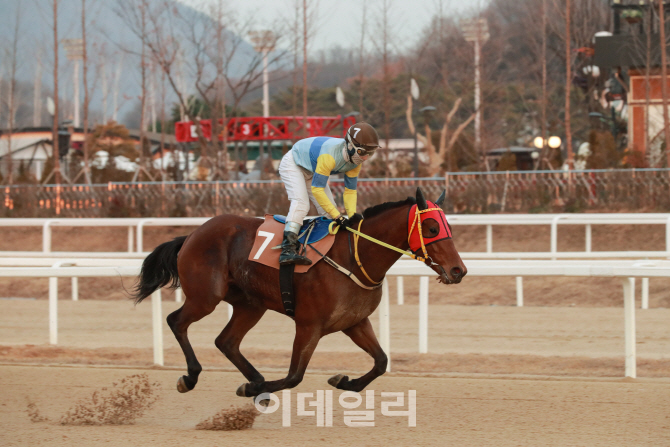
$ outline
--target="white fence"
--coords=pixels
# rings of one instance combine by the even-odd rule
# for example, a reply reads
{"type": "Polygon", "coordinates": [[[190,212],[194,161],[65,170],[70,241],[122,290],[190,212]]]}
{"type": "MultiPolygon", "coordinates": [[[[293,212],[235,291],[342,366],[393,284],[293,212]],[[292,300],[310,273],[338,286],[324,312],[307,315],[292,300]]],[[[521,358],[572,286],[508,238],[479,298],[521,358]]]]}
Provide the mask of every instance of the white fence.
{"type": "MultiPolygon", "coordinates": [[[[517,305],[523,306],[523,276],[585,276],[616,277],[621,279],[624,290],[626,377],[635,377],[635,333],[634,278],[642,277],[642,308],[648,308],[648,285],[650,277],[670,277],[670,263],[662,261],[607,261],[603,260],[581,261],[558,261],[559,258],[670,258],[670,214],[621,214],[453,215],[447,218],[452,225],[486,225],[486,252],[460,253],[468,266],[469,276],[501,276],[516,277],[517,289],[517,305]],[[664,251],[591,251],[591,225],[611,225],[615,224],[666,225],[666,246],[664,251]],[[493,225],[550,225],[550,252],[493,252],[493,225]],[[558,252],[558,225],[585,225],[585,252],[558,252]],[[521,259],[552,259],[544,261],[521,259]]],[[[42,227],[42,252],[30,251],[0,251],[0,277],[49,277],[50,343],[57,344],[57,282],[59,277],[72,277],[72,298],[78,299],[77,277],[137,276],[141,260],[147,255],[143,246],[143,229],[148,226],[199,226],[209,218],[108,218],[46,219],[19,218],[15,219],[0,219],[0,227],[42,227]],[[52,252],[52,227],[128,227],[128,252],[52,252]]],[[[398,305],[403,303],[403,276],[420,276],[419,311],[419,353],[428,352],[428,277],[435,274],[420,262],[402,259],[389,271],[389,276],[398,276],[398,305]]],[[[154,340],[154,363],[163,365],[161,298],[159,290],[152,297],[154,340]]],[[[380,342],[390,358],[390,326],[388,285],[385,281],[380,311],[380,342]]],[[[181,292],[178,288],[175,298],[181,302],[181,292]]]]}
{"type": "MultiPolygon", "coordinates": [[[[644,257],[663,257],[670,258],[670,213],[586,213],[582,214],[519,214],[465,215],[461,214],[446,216],[451,225],[486,226],[486,255],[511,257],[516,254],[494,253],[493,248],[493,225],[550,225],[550,252],[553,257],[577,257],[572,253],[558,253],[558,225],[585,225],[585,253],[591,253],[591,256],[610,256],[604,252],[592,252],[592,225],[609,225],[624,224],[647,225],[666,225],[666,250],[635,252],[644,257]]],[[[210,218],[71,218],[55,219],[33,218],[0,219],[0,227],[42,227],[43,252],[51,252],[52,227],[108,227],[112,226],[128,228],[128,252],[143,252],[143,229],[148,226],[199,226],[210,218]]],[[[550,256],[527,253],[526,256],[539,257],[550,256]]],[[[486,256],[481,253],[474,254],[469,258],[486,256]]]]}
{"type": "MultiPolygon", "coordinates": [[[[636,377],[636,351],[634,282],[636,277],[670,277],[670,261],[562,261],[475,261],[468,262],[468,276],[531,276],[604,277],[620,278],[623,286],[625,357],[625,377],[636,377]]],[[[138,276],[140,266],[100,266],[92,267],[64,266],[62,261],[51,267],[0,267],[0,277],[49,277],[49,321],[50,343],[57,344],[58,319],[57,314],[57,281],[59,277],[71,277],[138,276]]],[[[388,276],[420,276],[418,348],[420,353],[428,353],[428,275],[433,276],[434,272],[423,264],[415,261],[400,260],[389,271],[388,276]]],[[[159,290],[152,295],[154,363],[163,366],[163,347],[161,298],[159,290]]],[[[391,363],[389,295],[387,282],[385,283],[379,313],[381,346],[389,356],[389,371],[391,363]]],[[[71,264],[88,260],[71,260],[71,264]]],[[[232,309],[229,304],[229,318],[232,309]]]]}
{"type": "MultiPolygon", "coordinates": [[[[586,213],[584,214],[504,214],[482,215],[452,215],[447,218],[452,225],[486,226],[486,252],[464,252],[460,254],[465,261],[476,259],[525,259],[628,258],[633,259],[656,258],[670,258],[670,213],[586,213]],[[614,224],[666,225],[666,249],[662,251],[592,251],[592,225],[616,225],[614,224]],[[493,252],[493,225],[550,225],[550,252],[493,252]],[[558,224],[563,225],[585,225],[585,252],[558,252],[558,224]]],[[[144,258],[148,253],[143,251],[144,228],[148,226],[199,226],[210,218],[66,218],[60,219],[26,218],[6,219],[0,219],[0,226],[9,227],[37,226],[42,228],[42,253],[52,256],[70,258],[74,257],[99,258],[144,258]],[[52,252],[52,227],[127,227],[128,251],[124,252],[93,253],[87,252],[52,252]]],[[[0,257],[32,257],[36,255],[36,251],[0,251],[0,257]]],[[[642,281],[642,309],[648,309],[648,289],[649,281],[645,277],[642,281]]],[[[517,277],[517,306],[523,306],[523,286],[522,277],[517,277]]],[[[399,289],[399,303],[401,303],[402,285],[399,289]]],[[[182,295],[177,294],[177,300],[182,295]]]]}

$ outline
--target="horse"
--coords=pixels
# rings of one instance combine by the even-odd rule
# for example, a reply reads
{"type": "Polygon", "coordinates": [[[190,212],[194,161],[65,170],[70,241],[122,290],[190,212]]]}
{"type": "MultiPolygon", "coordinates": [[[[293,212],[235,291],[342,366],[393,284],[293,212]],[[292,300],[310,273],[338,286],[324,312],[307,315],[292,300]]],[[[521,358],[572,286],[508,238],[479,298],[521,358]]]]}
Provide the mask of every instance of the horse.
{"type": "MultiPolygon", "coordinates": [[[[338,389],[359,392],[386,371],[388,360],[375,335],[369,317],[380,303],[382,292],[379,286],[386,273],[400,257],[400,253],[364,239],[356,240],[359,265],[352,254],[351,235],[348,231],[339,231],[327,256],[369,286],[363,288],[326,262],[318,262],[306,272],[294,276],[294,290],[297,303],[294,317],[295,333],[288,375],[280,380],[267,381],[241,353],[239,347],[247,332],[256,325],[268,309],[285,315],[279,285],[279,270],[247,260],[262,219],[223,214],[211,219],[191,233],[160,245],[145,258],[133,294],[136,304],[161,287],[182,287],[185,297],[183,306],[169,315],[167,321],[185,356],[188,372],[177,380],[177,390],[183,393],[194,389],[202,370],[186,334],[190,325],[208,315],[223,301],[232,305],[233,313],[228,323],[215,340],[215,345],[237,368],[248,381],[237,389],[237,396],[253,397],[297,386],[302,380],[311,357],[320,339],[328,334],[341,331],[374,359],[374,367],[361,377],[351,379],[342,373],[332,377],[327,382],[338,389]]],[[[467,272],[451,237],[451,230],[441,209],[429,206],[441,207],[445,197],[445,191],[434,204],[428,203],[419,187],[414,198],[374,206],[353,217],[349,224],[364,234],[403,250],[410,248],[409,236],[419,235],[427,264],[439,275],[437,279],[444,284],[458,284],[467,272]],[[408,224],[410,209],[440,212],[442,217],[417,219],[418,225],[408,224]],[[424,240],[444,233],[448,225],[448,237],[424,245],[424,240]]]]}

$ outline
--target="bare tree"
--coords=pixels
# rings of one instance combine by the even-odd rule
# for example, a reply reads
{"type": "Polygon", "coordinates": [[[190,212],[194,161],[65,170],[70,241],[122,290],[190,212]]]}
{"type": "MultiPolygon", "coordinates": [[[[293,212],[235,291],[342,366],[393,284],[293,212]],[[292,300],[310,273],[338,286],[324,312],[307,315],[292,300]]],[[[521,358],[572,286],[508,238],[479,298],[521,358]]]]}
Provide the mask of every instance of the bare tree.
{"type": "MultiPolygon", "coordinates": [[[[383,130],[385,142],[385,146],[383,149],[384,163],[385,169],[388,169],[388,161],[389,155],[388,150],[391,131],[390,125],[391,121],[391,103],[390,85],[391,83],[390,60],[390,28],[390,11],[392,7],[392,0],[382,0],[380,14],[380,24],[381,32],[380,41],[376,43],[382,59],[382,87],[383,123],[383,130]]],[[[388,171],[386,171],[384,176],[388,176],[388,171]]]]}
{"type": "MultiPolygon", "coordinates": [[[[229,91],[231,108],[235,113],[245,95],[263,86],[259,81],[262,75],[261,56],[256,54],[251,57],[239,54],[246,43],[241,36],[246,35],[251,22],[238,23],[224,14],[221,5],[213,10],[214,18],[195,11],[181,13],[168,2],[157,4],[152,8],[146,8],[146,29],[142,31],[142,17],[133,6],[136,1],[146,2],[146,0],[123,0],[116,12],[144,44],[152,61],[159,66],[182,108],[189,111],[189,95],[185,88],[184,75],[180,67],[190,68],[191,86],[207,106],[212,116],[212,123],[216,130],[210,143],[201,132],[199,114],[189,117],[195,121],[201,155],[200,162],[213,164],[208,155],[220,148],[217,138],[219,127],[218,118],[223,116],[225,91],[229,91]],[[249,59],[246,67],[240,65],[240,57],[249,59]],[[189,54],[191,61],[185,64],[182,54],[189,54]],[[224,22],[231,23],[230,28],[224,22]],[[240,68],[246,70],[240,74],[240,68]]],[[[275,52],[269,63],[274,64],[283,56],[283,52],[275,52]]],[[[133,53],[133,49],[125,48],[129,53],[133,53]]]]}
{"type": "Polygon", "coordinates": [[[301,4],[300,0],[294,0],[294,18],[291,33],[292,34],[291,39],[293,58],[292,83],[292,115],[293,117],[297,116],[298,81],[297,83],[298,71],[298,57],[301,40],[300,25],[300,20],[301,4]]]}
{"type": "Polygon", "coordinates": [[[91,180],[89,168],[88,140],[89,118],[89,90],[87,73],[88,73],[87,35],[86,30],[86,0],[82,0],[82,12],[81,16],[82,36],[82,43],[83,51],[82,55],[83,71],[84,100],[83,109],[83,150],[84,166],[83,170],[86,183],[91,184],[91,180]]]}
{"type": "Polygon", "coordinates": [[[570,169],[574,166],[572,142],[571,121],[570,94],[571,96],[572,74],[571,34],[570,30],[571,16],[570,8],[571,0],[566,0],[565,28],[566,65],[566,76],[565,99],[565,139],[567,151],[567,164],[570,169]]]}
{"type": "Polygon", "coordinates": [[[546,156],[548,135],[547,132],[547,3],[546,5],[547,0],[542,0],[542,42],[541,59],[542,81],[541,116],[541,129],[542,147],[540,157],[540,163],[536,163],[536,169],[540,167],[546,156]]]}
{"type": "Polygon", "coordinates": [[[665,1],[659,1],[659,19],[660,37],[661,59],[661,76],[662,96],[663,122],[666,150],[666,162],[669,168],[670,166],[670,120],[668,114],[668,103],[667,80],[667,44],[665,34],[665,16],[664,12],[665,8],[665,1]]]}
{"type": "Polygon", "coordinates": [[[37,127],[41,125],[41,121],[42,99],[41,95],[42,79],[42,49],[38,47],[37,52],[35,67],[35,73],[33,91],[33,127],[37,127]]]}
{"type": "Polygon", "coordinates": [[[118,111],[120,107],[118,100],[119,92],[119,84],[123,67],[124,67],[124,54],[126,53],[121,52],[117,63],[115,75],[113,85],[113,105],[112,120],[116,122],[118,121],[118,111]]]}
{"type": "Polygon", "coordinates": [[[359,103],[358,107],[360,115],[360,119],[364,120],[364,89],[365,55],[365,48],[367,20],[367,1],[363,0],[361,22],[361,34],[359,46],[359,103]]]}
{"type": "Polygon", "coordinates": [[[303,17],[303,40],[302,38],[303,46],[303,86],[302,90],[303,102],[303,132],[307,133],[307,118],[308,114],[307,109],[307,66],[308,36],[308,23],[307,18],[308,14],[307,9],[307,0],[303,0],[303,5],[302,9],[303,17]]]}
{"type": "Polygon", "coordinates": [[[147,25],[146,20],[147,10],[149,6],[146,0],[140,0],[139,8],[140,12],[141,51],[140,58],[141,84],[141,107],[140,118],[139,141],[139,166],[133,178],[133,181],[137,180],[141,171],[144,171],[152,181],[153,179],[144,168],[145,144],[146,115],[147,78],[146,73],[146,46],[145,42],[147,34],[147,25]]]}
{"type": "Polygon", "coordinates": [[[445,120],[439,135],[439,145],[436,149],[432,143],[432,139],[430,127],[426,124],[425,127],[425,135],[417,132],[413,121],[412,114],[413,101],[411,95],[407,95],[407,101],[406,118],[409,130],[412,135],[416,132],[417,139],[423,143],[429,158],[428,169],[428,176],[433,176],[440,173],[446,161],[447,166],[446,170],[450,173],[453,169],[452,162],[452,150],[458,138],[468,125],[474,120],[476,113],[473,113],[467,118],[459,124],[448,139],[450,125],[462,102],[462,98],[457,98],[451,109],[446,115],[445,120]]]}
{"type": "Polygon", "coordinates": [[[574,155],[572,139],[574,130],[584,131],[584,127],[588,124],[587,120],[572,121],[572,117],[579,109],[573,110],[571,101],[572,85],[575,74],[576,61],[579,54],[577,51],[572,51],[573,46],[578,49],[590,46],[594,34],[607,24],[609,13],[608,5],[604,2],[597,0],[583,0],[576,2],[569,0],[553,0],[551,9],[548,13],[548,27],[553,34],[554,46],[549,45],[558,57],[562,53],[561,59],[565,62],[565,103],[564,111],[565,143],[568,165],[573,169],[574,155]]]}
{"type": "MultiPolygon", "coordinates": [[[[52,173],[55,177],[56,184],[60,184],[61,180],[60,161],[60,157],[58,141],[59,113],[58,68],[58,47],[59,43],[58,38],[58,0],[53,0],[53,18],[54,70],[53,74],[54,82],[54,110],[52,128],[52,154],[54,165],[52,173]]],[[[51,174],[45,179],[48,180],[51,174]]]]}
{"type": "Polygon", "coordinates": [[[651,139],[650,136],[650,121],[649,114],[651,94],[651,39],[653,19],[653,7],[650,7],[645,16],[646,42],[645,63],[645,123],[644,127],[645,137],[645,149],[647,152],[647,156],[649,157],[651,139]]]}
{"type": "Polygon", "coordinates": [[[12,136],[15,124],[15,118],[17,105],[16,84],[18,57],[19,35],[19,26],[21,19],[21,9],[22,1],[18,2],[10,50],[8,56],[10,66],[9,71],[8,111],[7,121],[8,133],[8,150],[6,156],[7,177],[6,184],[13,184],[13,165],[12,160],[13,156],[12,147],[12,136]]]}

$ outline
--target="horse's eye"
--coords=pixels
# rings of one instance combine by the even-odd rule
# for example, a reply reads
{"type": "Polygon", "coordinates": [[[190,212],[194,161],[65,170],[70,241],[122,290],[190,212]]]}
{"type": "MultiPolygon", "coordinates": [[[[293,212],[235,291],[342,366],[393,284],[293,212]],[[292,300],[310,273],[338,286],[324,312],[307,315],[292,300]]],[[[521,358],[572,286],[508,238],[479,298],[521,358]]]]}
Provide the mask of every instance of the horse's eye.
{"type": "Polygon", "coordinates": [[[437,235],[439,231],[438,230],[437,228],[432,228],[430,229],[430,233],[431,233],[435,235],[437,235]]]}

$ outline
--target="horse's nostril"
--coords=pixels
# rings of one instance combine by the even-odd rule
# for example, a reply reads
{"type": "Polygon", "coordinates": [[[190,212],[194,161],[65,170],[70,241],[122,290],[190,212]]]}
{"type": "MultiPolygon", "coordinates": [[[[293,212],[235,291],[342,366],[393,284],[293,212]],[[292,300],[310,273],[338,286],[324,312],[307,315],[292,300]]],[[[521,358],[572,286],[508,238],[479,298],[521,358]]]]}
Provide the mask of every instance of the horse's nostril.
{"type": "Polygon", "coordinates": [[[452,276],[452,277],[456,278],[460,277],[462,272],[460,268],[458,267],[453,267],[450,272],[452,276]]]}

